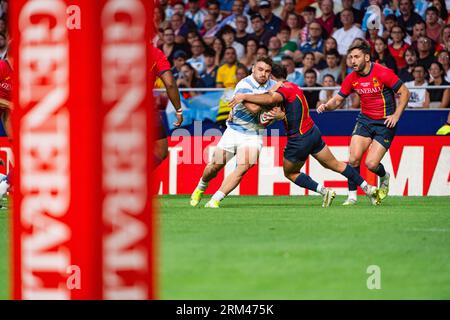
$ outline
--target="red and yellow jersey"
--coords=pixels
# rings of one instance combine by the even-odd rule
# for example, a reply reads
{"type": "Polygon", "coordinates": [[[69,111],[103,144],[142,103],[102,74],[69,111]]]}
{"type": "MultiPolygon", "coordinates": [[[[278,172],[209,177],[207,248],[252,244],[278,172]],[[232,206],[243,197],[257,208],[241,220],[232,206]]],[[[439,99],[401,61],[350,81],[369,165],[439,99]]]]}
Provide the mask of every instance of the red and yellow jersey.
{"type": "Polygon", "coordinates": [[[298,134],[304,134],[313,127],[314,123],[309,114],[309,106],[302,90],[294,83],[286,81],[276,92],[280,94],[283,98],[284,109],[286,116],[285,124],[288,137],[297,135],[298,134]]]}
{"type": "Polygon", "coordinates": [[[159,78],[163,73],[170,70],[171,66],[167,58],[161,50],[155,47],[151,46],[150,53],[151,59],[152,57],[151,63],[150,70],[152,77],[152,83],[155,83],[154,87],[156,88],[160,88],[164,87],[159,78]]]}
{"type": "Polygon", "coordinates": [[[359,95],[361,102],[361,113],[372,119],[383,119],[395,112],[396,107],[395,94],[403,83],[399,78],[392,70],[377,63],[372,63],[368,74],[362,75],[354,71],[345,78],[339,91],[339,95],[345,98],[354,91],[359,95]]]}
{"type": "Polygon", "coordinates": [[[7,102],[11,102],[11,93],[12,89],[11,82],[11,76],[12,71],[10,65],[5,61],[0,59],[0,99],[6,100],[7,102]]]}

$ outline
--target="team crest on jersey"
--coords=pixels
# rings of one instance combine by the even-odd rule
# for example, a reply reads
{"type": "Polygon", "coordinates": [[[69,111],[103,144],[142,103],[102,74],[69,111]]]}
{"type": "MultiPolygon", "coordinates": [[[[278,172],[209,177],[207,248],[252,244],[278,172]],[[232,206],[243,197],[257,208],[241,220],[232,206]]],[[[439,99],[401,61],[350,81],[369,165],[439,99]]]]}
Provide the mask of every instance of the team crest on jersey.
{"type": "Polygon", "coordinates": [[[380,85],[376,77],[374,77],[373,80],[374,87],[379,87],[380,85]]]}
{"type": "Polygon", "coordinates": [[[354,87],[356,87],[358,84],[357,80],[356,82],[353,82],[352,85],[354,87]]]}

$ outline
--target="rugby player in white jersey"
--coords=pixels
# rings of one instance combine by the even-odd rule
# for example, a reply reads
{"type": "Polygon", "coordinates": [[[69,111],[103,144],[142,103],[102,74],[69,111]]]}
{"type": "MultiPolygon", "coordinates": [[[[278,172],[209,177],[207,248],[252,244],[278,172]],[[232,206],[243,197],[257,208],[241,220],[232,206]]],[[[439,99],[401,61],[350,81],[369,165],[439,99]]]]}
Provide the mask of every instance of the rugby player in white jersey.
{"type": "MultiPolygon", "coordinates": [[[[242,178],[245,174],[256,162],[263,144],[262,130],[264,127],[260,122],[258,113],[253,113],[251,105],[246,102],[247,108],[242,104],[235,105],[227,123],[227,127],[216,148],[211,161],[206,167],[198,184],[191,196],[190,206],[198,206],[203,194],[211,180],[216,177],[218,173],[230,159],[236,156],[236,167],[234,171],[224,179],[220,188],[205,205],[205,207],[214,208],[219,208],[220,202],[233,190],[238,186],[242,178]]],[[[237,85],[233,94],[242,93],[252,93],[254,94],[266,92],[274,86],[276,82],[270,78],[272,67],[272,60],[268,57],[259,57],[252,69],[252,74],[241,80],[237,85]]],[[[255,105],[255,110],[259,110],[259,106],[255,105]]]]}

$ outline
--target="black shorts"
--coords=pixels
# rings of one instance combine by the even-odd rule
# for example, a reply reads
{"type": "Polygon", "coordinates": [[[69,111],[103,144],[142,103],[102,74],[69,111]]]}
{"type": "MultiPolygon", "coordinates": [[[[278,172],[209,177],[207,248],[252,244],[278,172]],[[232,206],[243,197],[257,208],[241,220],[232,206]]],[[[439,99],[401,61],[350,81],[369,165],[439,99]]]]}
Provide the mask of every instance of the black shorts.
{"type": "Polygon", "coordinates": [[[155,140],[167,139],[168,134],[164,124],[163,120],[160,114],[158,113],[156,116],[157,122],[156,120],[156,125],[155,140]]]}
{"type": "Polygon", "coordinates": [[[396,127],[392,128],[388,128],[384,123],[384,119],[377,120],[371,119],[362,114],[358,114],[357,121],[353,131],[352,136],[357,135],[370,138],[378,142],[388,150],[395,136],[396,127]]]}
{"type": "Polygon", "coordinates": [[[325,143],[322,139],[321,133],[317,126],[314,125],[307,133],[293,137],[289,138],[284,150],[284,158],[294,163],[306,160],[310,154],[313,155],[318,153],[325,147],[325,143]]]}

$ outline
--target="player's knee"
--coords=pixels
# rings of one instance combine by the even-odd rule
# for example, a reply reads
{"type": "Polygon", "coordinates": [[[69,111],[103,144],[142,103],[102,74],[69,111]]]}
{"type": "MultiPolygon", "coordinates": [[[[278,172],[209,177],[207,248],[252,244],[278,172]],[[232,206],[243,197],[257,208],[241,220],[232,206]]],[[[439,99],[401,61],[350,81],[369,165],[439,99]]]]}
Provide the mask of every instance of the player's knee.
{"type": "Polygon", "coordinates": [[[372,171],[376,170],[379,164],[379,162],[374,160],[368,159],[366,159],[365,164],[367,168],[371,171],[372,171]]]}
{"type": "Polygon", "coordinates": [[[350,162],[348,162],[350,166],[355,167],[361,166],[360,165],[361,160],[355,157],[350,156],[349,161],[350,162]]]}
{"type": "Polygon", "coordinates": [[[291,181],[295,181],[296,177],[299,174],[297,173],[291,172],[287,172],[285,171],[284,173],[285,177],[291,181]]]}

